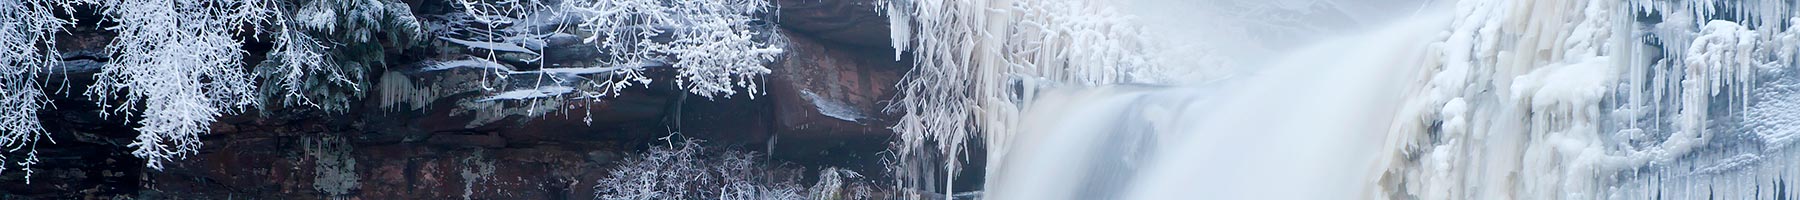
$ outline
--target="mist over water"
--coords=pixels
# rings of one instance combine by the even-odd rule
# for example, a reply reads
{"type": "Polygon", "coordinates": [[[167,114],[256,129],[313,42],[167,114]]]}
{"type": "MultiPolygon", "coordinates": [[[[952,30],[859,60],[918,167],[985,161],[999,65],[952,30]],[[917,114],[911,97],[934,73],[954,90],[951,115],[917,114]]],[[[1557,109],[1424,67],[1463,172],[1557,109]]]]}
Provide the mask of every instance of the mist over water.
{"type": "Polygon", "coordinates": [[[1348,197],[1375,197],[1385,153],[1393,151],[1386,140],[1391,117],[1399,107],[1413,75],[1421,73],[1425,46],[1445,21],[1423,18],[1370,29],[1374,32],[1328,37],[1312,35],[1317,42],[1289,47],[1272,46],[1284,53],[1264,62],[1265,66],[1246,68],[1250,73],[1211,83],[1159,87],[1118,86],[1084,89],[1054,90],[1028,108],[1025,129],[1017,138],[1021,156],[1006,161],[999,184],[990,188],[991,196],[1006,199],[1109,198],[1150,199],[1328,199],[1348,197]],[[1114,183],[1125,186],[1097,190],[1092,187],[1108,187],[1114,183]],[[1123,180],[1106,180],[1115,177],[1131,177],[1123,180]]]}
{"type": "MultiPolygon", "coordinates": [[[[1441,9],[1429,9],[1424,0],[1376,0],[1356,1],[1294,0],[1272,1],[1244,0],[1127,0],[1108,3],[1126,11],[1146,29],[1145,34],[1162,43],[1173,44],[1167,50],[1175,53],[1160,56],[1176,58],[1202,56],[1218,57],[1228,63],[1231,72],[1212,72],[1210,74],[1255,72],[1257,68],[1268,66],[1299,49],[1328,40],[1354,36],[1384,27],[1391,23],[1421,17],[1422,12],[1441,9]]],[[[1189,63],[1173,68],[1189,68],[1204,67],[1200,63],[1189,63]]]]}

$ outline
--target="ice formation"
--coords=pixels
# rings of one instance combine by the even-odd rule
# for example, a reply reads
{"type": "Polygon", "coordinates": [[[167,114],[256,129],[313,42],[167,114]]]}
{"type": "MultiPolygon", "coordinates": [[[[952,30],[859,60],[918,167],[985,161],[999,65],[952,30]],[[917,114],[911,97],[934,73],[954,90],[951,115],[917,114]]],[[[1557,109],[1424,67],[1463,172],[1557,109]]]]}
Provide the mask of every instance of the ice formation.
{"type": "Polygon", "coordinates": [[[1745,168],[1773,152],[1735,152],[1746,144],[1735,137],[1748,134],[1721,120],[1755,123],[1742,118],[1763,78],[1780,76],[1758,75],[1791,65],[1792,50],[1781,25],[1792,15],[1769,10],[1787,10],[1795,5],[1774,1],[1715,2],[1709,1],[1456,1],[1452,35],[1443,42],[1442,70],[1429,80],[1462,80],[1430,82],[1431,88],[1416,95],[1417,114],[1400,116],[1419,121],[1395,128],[1399,138],[1415,138],[1388,173],[1394,180],[1387,190],[1391,198],[1409,196],[1431,199],[1510,198],[1546,199],[1643,198],[1698,198],[1704,196],[1768,195],[1779,188],[1756,182],[1741,182],[1719,187],[1745,187],[1729,194],[1701,192],[1687,186],[1673,187],[1643,185],[1685,179],[1710,179],[1702,174],[1745,168]]]}
{"type": "MultiPolygon", "coordinates": [[[[901,172],[900,176],[928,174],[954,178],[965,139],[980,139],[987,152],[988,197],[1011,199],[1130,197],[1155,198],[1200,194],[1217,198],[1308,199],[1338,197],[1448,199],[1596,199],[1789,197],[1793,133],[1794,57],[1797,52],[1795,2],[1765,0],[1732,1],[1472,0],[1424,2],[1421,11],[1368,34],[1342,35],[1277,55],[1262,55],[1276,61],[1227,63],[1264,66],[1230,80],[1166,89],[1068,97],[1054,90],[1114,90],[1100,84],[1168,82],[1131,75],[1134,70],[1166,71],[1195,63],[1168,63],[1131,38],[1145,37],[1107,10],[1116,3],[1080,1],[915,1],[889,1],[885,10],[895,23],[895,49],[914,53],[919,63],[894,109],[907,115],[898,126],[897,152],[930,152],[946,160],[933,162],[948,172],[901,172]],[[1117,151],[1118,141],[1083,134],[1156,140],[1154,147],[1126,148],[1148,151],[1152,159],[1125,164],[1069,158],[1085,151],[1117,151]],[[1082,189],[1056,183],[1093,181],[1093,173],[1138,173],[1127,189],[1082,189]],[[1152,134],[1121,133],[1112,129],[1031,130],[1026,124],[1059,124],[1055,120],[1093,122],[1085,126],[1151,128],[1152,134]],[[1119,105],[1153,105],[1181,108],[1177,111],[1155,111],[1119,105]],[[1122,112],[1143,119],[1120,121],[1116,115],[1065,114],[1122,112]],[[1313,188],[1310,194],[1280,193],[1294,187],[1313,188]],[[1157,125],[1158,121],[1187,121],[1200,125],[1157,125]],[[1322,171],[1348,175],[1298,176],[1322,171]],[[1226,88],[1198,94],[1190,88],[1226,88]],[[1219,163],[1247,163],[1248,168],[1223,166],[1219,163]],[[1042,95],[1082,100],[1052,100],[1042,95]],[[1336,168],[1309,168],[1323,163],[1336,168]]],[[[1331,3],[1270,2],[1272,10],[1342,5],[1331,3]]],[[[906,185],[929,189],[931,182],[906,185]]],[[[1216,0],[1218,5],[1247,3],[1216,0]]]]}
{"type": "MultiPolygon", "coordinates": [[[[1030,1],[995,0],[967,1],[922,0],[918,1],[882,1],[893,30],[894,50],[914,52],[916,68],[900,86],[900,98],[888,110],[903,114],[894,130],[901,135],[893,142],[898,162],[891,173],[918,181],[900,182],[911,187],[942,188],[943,194],[950,194],[951,180],[962,170],[961,163],[954,160],[962,157],[970,139],[985,139],[984,145],[996,148],[1003,147],[1013,129],[1023,103],[1031,100],[1033,91],[1049,86],[1086,86],[1127,83],[1154,83],[1164,81],[1159,61],[1147,53],[1156,51],[1156,45],[1138,34],[1143,29],[1115,8],[1100,6],[1105,1],[1030,1]],[[939,157],[945,160],[918,159],[925,157],[939,157]],[[937,178],[932,176],[944,176],[941,187],[937,178]]],[[[989,151],[987,156],[994,158],[1005,157],[1004,151],[989,151]]]]}
{"type": "Polygon", "coordinates": [[[302,141],[303,152],[310,158],[314,166],[313,188],[334,198],[343,198],[361,184],[357,174],[353,148],[342,138],[331,136],[309,139],[302,141]]]}

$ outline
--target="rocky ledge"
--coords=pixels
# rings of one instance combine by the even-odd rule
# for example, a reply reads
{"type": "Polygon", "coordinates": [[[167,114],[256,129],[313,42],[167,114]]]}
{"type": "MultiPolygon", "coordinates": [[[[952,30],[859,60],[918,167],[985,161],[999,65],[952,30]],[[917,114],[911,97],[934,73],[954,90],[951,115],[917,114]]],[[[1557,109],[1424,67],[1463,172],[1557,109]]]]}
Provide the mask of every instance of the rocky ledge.
{"type": "MultiPolygon", "coordinates": [[[[908,60],[895,60],[888,43],[887,20],[877,13],[873,0],[832,1],[778,0],[780,29],[773,32],[785,41],[786,54],[767,66],[774,71],[761,79],[767,92],[711,99],[691,95],[664,84],[626,90],[619,98],[593,102],[532,102],[562,104],[578,108],[538,113],[521,111],[519,103],[498,103],[472,109],[467,102],[478,95],[445,92],[400,104],[384,95],[371,95],[354,103],[347,112],[329,113],[313,109],[272,107],[220,118],[203,138],[203,149],[159,171],[143,167],[144,160],[131,156],[126,145],[137,134],[124,119],[100,117],[94,104],[82,96],[79,86],[53,93],[55,107],[41,114],[55,142],[38,146],[42,162],[34,166],[28,184],[21,172],[0,175],[0,199],[176,198],[181,199],[301,199],[324,198],[363,199],[592,199],[596,182],[621,160],[661,143],[673,133],[725,148],[761,152],[769,162],[784,163],[809,173],[838,168],[875,176],[883,170],[876,155],[885,148],[895,116],[882,110],[895,95],[894,87],[911,65],[908,60]]],[[[433,50],[387,51],[392,68],[370,75],[375,85],[453,85],[474,80],[473,72],[446,71],[418,72],[433,50]]],[[[100,56],[111,35],[93,28],[72,30],[62,39],[66,70],[53,75],[84,85],[106,60],[100,56]]],[[[369,94],[388,94],[405,87],[373,87],[369,94]]]]}

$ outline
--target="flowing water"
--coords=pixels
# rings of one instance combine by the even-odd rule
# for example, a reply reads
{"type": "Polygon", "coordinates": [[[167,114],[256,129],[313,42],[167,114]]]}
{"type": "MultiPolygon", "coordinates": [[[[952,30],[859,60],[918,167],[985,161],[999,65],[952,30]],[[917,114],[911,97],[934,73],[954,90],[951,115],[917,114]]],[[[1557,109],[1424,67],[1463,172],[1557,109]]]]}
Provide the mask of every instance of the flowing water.
{"type": "Polygon", "coordinates": [[[1027,152],[1000,162],[1000,182],[988,189],[996,197],[1027,199],[1085,196],[1080,188],[1101,185],[1089,180],[1115,178],[1104,174],[1135,170],[1126,162],[1146,164],[1139,173],[1121,173],[1135,178],[1118,182],[1126,185],[1119,194],[1144,199],[1196,198],[1213,199],[1327,199],[1337,197],[1375,195],[1365,193],[1380,175],[1384,153],[1394,151],[1385,145],[1391,116],[1400,108],[1411,76],[1420,72],[1421,54],[1431,35],[1420,23],[1364,36],[1367,40],[1330,40],[1295,52],[1262,72],[1242,78],[1241,82],[1209,89],[1178,87],[1152,89],[1110,87],[1077,91],[1054,91],[1028,107],[1025,128],[1015,139],[1016,152],[1027,152]],[[1045,174],[1080,175],[1080,179],[1046,180],[1045,174]],[[1127,161],[1119,155],[1140,156],[1127,161]],[[1289,192],[1297,188],[1307,188],[1308,192],[1289,192]]]}

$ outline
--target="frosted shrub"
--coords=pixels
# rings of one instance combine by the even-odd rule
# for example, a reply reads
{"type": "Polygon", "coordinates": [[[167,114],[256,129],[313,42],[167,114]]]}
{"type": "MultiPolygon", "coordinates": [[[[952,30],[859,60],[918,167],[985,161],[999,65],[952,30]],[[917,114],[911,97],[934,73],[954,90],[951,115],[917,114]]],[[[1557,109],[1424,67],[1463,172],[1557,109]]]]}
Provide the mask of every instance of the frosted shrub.
{"type": "Polygon", "coordinates": [[[808,195],[810,199],[821,200],[852,199],[870,199],[873,192],[871,186],[863,182],[857,182],[864,178],[861,174],[854,171],[832,167],[828,167],[819,171],[817,182],[809,188],[808,195]]]}
{"type": "Polygon", "coordinates": [[[796,183],[797,177],[778,175],[777,169],[757,163],[757,154],[732,151],[710,154],[696,141],[689,140],[666,146],[654,147],[640,155],[627,158],[609,172],[609,176],[599,180],[595,187],[596,199],[803,199],[802,193],[807,190],[796,183]]]}

